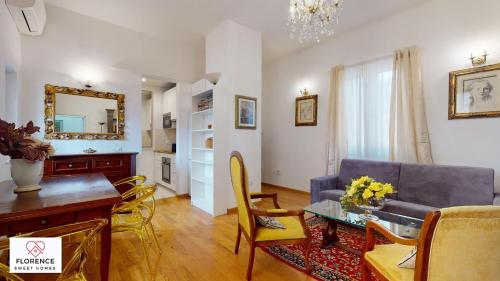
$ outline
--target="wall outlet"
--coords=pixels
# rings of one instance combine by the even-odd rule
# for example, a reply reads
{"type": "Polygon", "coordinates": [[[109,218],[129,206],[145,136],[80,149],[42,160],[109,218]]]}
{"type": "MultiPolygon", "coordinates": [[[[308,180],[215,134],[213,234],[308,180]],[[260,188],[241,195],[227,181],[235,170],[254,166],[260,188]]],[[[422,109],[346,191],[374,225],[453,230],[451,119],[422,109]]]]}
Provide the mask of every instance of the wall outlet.
{"type": "Polygon", "coordinates": [[[281,175],[281,171],[280,170],[276,170],[275,173],[278,177],[279,176],[281,175]]]}

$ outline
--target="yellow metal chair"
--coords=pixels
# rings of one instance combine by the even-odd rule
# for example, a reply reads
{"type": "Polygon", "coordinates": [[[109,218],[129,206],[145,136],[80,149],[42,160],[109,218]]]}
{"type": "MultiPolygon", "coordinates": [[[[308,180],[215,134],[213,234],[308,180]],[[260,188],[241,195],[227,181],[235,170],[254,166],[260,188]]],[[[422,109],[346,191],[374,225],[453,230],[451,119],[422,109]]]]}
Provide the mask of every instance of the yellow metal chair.
{"type": "Polygon", "coordinates": [[[129,177],[118,181],[113,183],[113,186],[116,187],[122,185],[128,185],[132,188],[129,190],[122,194],[122,200],[124,196],[125,197],[130,198],[130,194],[134,192],[134,189],[140,187],[145,184],[146,180],[146,177],[141,175],[136,175],[138,176],[129,177]]]}
{"type": "Polygon", "coordinates": [[[133,198],[131,201],[123,201],[112,209],[112,232],[132,232],[136,234],[140,240],[147,262],[148,268],[152,273],[152,268],[147,250],[146,243],[150,238],[148,232],[148,228],[151,230],[154,241],[161,255],[161,249],[152,225],[151,221],[155,211],[154,194],[158,188],[154,184],[148,185],[144,184],[135,188],[124,197],[124,199],[133,198]]]}
{"type": "MultiPolygon", "coordinates": [[[[140,188],[144,185],[146,181],[146,177],[141,175],[136,175],[138,176],[129,177],[113,183],[114,187],[121,185],[130,185],[131,187],[129,190],[122,194],[122,200],[126,201],[130,201],[132,198],[137,196],[137,191],[136,189],[140,188]]],[[[161,248],[158,241],[158,238],[154,229],[154,227],[150,219],[147,225],[152,233],[154,241],[160,253],[162,252],[161,248]]],[[[148,205],[154,215],[155,209],[155,200],[154,195],[146,204],[148,205]]]]}
{"type": "Polygon", "coordinates": [[[430,281],[440,281],[457,280],[464,281],[487,280],[498,280],[499,276],[500,256],[500,206],[466,206],[447,208],[429,213],[426,217],[418,239],[407,239],[394,234],[376,222],[369,221],[366,226],[367,243],[363,256],[363,281],[371,280],[372,273],[376,275],[379,280],[430,281]],[[417,249],[415,269],[399,268],[396,264],[416,246],[417,249]],[[395,244],[375,245],[375,231],[380,233],[395,244]]]}
{"type": "Polygon", "coordinates": [[[239,152],[231,152],[230,163],[231,180],[237,203],[238,213],[238,224],[237,237],[235,249],[235,254],[238,254],[239,246],[242,232],[245,239],[250,243],[250,253],[249,262],[247,270],[247,280],[250,280],[253,266],[255,251],[255,247],[264,247],[272,245],[287,244],[303,244],[305,247],[305,263],[306,271],[310,273],[310,268],[309,256],[311,243],[309,230],[305,222],[303,210],[291,210],[281,209],[277,201],[277,194],[268,194],[260,193],[250,194],[248,188],[248,174],[244,164],[243,159],[239,152]],[[278,217],[278,219],[287,229],[272,229],[261,226],[256,223],[256,216],[278,217]],[[251,199],[256,198],[272,198],[274,203],[275,209],[269,209],[265,210],[256,208],[251,205],[251,199]]]}
{"type": "MultiPolygon", "coordinates": [[[[85,274],[85,265],[87,261],[88,251],[95,242],[103,228],[109,221],[105,219],[98,219],[90,221],[75,223],[46,229],[14,237],[61,237],[63,245],[63,256],[67,255],[69,250],[71,254],[70,259],[65,264],[62,273],[57,277],[56,281],[86,281],[88,280],[85,274]]],[[[0,264],[0,277],[8,281],[24,281],[22,274],[14,274],[9,272],[9,266],[2,261],[0,264]]],[[[9,246],[9,239],[4,239],[0,241],[0,252],[8,254],[9,246]]]]}

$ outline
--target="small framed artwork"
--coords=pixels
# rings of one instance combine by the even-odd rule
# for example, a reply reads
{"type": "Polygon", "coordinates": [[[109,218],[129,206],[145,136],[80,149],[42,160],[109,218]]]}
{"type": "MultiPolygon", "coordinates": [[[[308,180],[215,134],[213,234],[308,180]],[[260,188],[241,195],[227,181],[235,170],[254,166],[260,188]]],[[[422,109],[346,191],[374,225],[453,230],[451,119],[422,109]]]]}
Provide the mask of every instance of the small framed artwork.
{"type": "Polygon", "coordinates": [[[317,126],[317,106],[318,95],[312,95],[308,96],[297,97],[295,103],[295,126],[317,126]]]}
{"type": "Polygon", "coordinates": [[[256,129],[257,115],[257,100],[256,98],[238,95],[235,95],[235,129],[256,129]]]}
{"type": "Polygon", "coordinates": [[[449,119],[473,118],[490,117],[500,117],[500,64],[486,66],[473,68],[450,72],[449,77],[449,119]]]}

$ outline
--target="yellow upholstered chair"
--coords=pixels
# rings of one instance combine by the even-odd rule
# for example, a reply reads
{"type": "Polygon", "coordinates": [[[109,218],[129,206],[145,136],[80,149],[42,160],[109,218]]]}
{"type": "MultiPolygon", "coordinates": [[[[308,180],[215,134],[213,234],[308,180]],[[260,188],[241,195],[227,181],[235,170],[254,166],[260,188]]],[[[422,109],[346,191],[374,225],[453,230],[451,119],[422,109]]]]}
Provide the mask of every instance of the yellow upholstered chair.
{"type": "Polygon", "coordinates": [[[113,233],[120,232],[132,232],[136,234],[140,241],[147,261],[148,268],[152,273],[152,268],[148,254],[146,244],[150,239],[148,231],[148,226],[150,229],[153,237],[160,254],[161,254],[161,250],[151,222],[153,216],[155,212],[154,195],[157,189],[156,184],[144,184],[131,190],[121,203],[115,206],[112,211],[112,223],[111,228],[113,233]],[[129,201],[126,201],[130,198],[133,198],[129,201]]]}
{"type": "Polygon", "coordinates": [[[500,206],[465,206],[463,207],[452,207],[429,213],[426,217],[418,239],[405,239],[392,233],[378,223],[369,221],[366,227],[367,243],[363,257],[363,280],[370,280],[372,272],[381,280],[452,281],[500,280],[500,206]],[[398,268],[397,263],[416,246],[417,249],[415,269],[398,268]],[[396,244],[375,245],[375,231],[379,232],[396,244]]]}
{"type": "Polygon", "coordinates": [[[251,279],[255,250],[256,247],[263,247],[271,245],[286,244],[304,244],[306,250],[305,255],[305,265],[307,272],[310,272],[309,254],[311,244],[309,230],[305,223],[303,210],[291,210],[281,209],[277,201],[277,194],[265,194],[261,193],[255,194],[250,194],[248,188],[248,175],[241,155],[237,152],[232,152],[230,159],[230,168],[232,184],[237,203],[238,213],[238,226],[235,252],[237,255],[242,232],[245,239],[250,243],[250,254],[247,272],[247,280],[251,279]],[[277,217],[280,222],[287,228],[285,229],[272,229],[260,226],[256,222],[255,216],[260,216],[277,217]],[[255,198],[273,198],[275,209],[262,210],[254,207],[250,201],[255,198]]]}
{"type": "MultiPolygon", "coordinates": [[[[46,229],[14,237],[61,237],[62,241],[63,257],[68,256],[68,261],[63,263],[63,272],[57,277],[56,281],[86,281],[88,280],[85,274],[85,265],[87,261],[88,253],[92,245],[95,245],[95,242],[103,228],[109,221],[105,219],[98,219],[90,221],[75,223],[46,229]]],[[[29,276],[31,274],[17,274],[9,273],[9,269],[8,262],[0,261],[0,280],[15,281],[23,281],[23,275],[29,276]]],[[[9,243],[9,239],[0,240],[0,251],[4,257],[8,257],[9,243]]]]}

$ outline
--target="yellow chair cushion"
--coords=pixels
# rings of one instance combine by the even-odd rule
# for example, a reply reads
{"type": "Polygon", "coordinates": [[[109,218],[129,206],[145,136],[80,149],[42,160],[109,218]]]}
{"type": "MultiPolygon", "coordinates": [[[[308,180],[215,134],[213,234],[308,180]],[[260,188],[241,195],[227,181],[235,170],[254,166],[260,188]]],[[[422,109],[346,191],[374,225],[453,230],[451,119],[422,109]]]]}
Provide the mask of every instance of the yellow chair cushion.
{"type": "Polygon", "coordinates": [[[267,228],[256,224],[257,229],[256,234],[256,242],[279,240],[295,239],[299,239],[306,238],[304,230],[299,220],[293,217],[280,217],[276,218],[287,228],[285,229],[275,229],[267,228]]]}
{"type": "Polygon", "coordinates": [[[387,244],[385,245],[375,245],[373,250],[365,253],[365,260],[370,264],[377,269],[377,271],[381,274],[387,279],[393,281],[412,281],[414,278],[414,269],[399,268],[397,265],[403,257],[409,253],[414,247],[397,244],[387,244]]]}

